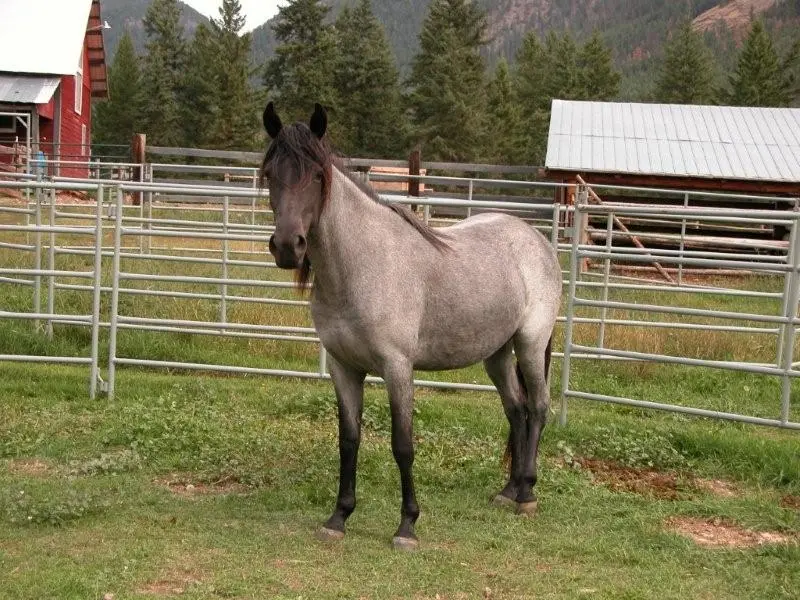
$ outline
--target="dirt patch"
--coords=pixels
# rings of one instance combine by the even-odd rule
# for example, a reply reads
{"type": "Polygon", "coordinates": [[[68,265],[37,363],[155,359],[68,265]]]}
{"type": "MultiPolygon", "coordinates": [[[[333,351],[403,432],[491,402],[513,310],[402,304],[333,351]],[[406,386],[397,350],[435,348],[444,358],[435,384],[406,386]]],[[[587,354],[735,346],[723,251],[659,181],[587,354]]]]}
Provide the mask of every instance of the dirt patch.
{"type": "Polygon", "coordinates": [[[712,547],[747,548],[769,544],[786,544],[791,542],[798,543],[798,536],[777,532],[765,532],[746,529],[731,522],[721,519],[704,519],[684,517],[672,517],[666,521],[666,525],[669,530],[691,539],[700,546],[712,547]]]}
{"type": "Polygon", "coordinates": [[[784,508],[789,509],[800,511],[800,496],[794,495],[786,495],[781,498],[780,506],[784,508]]]}
{"type": "Polygon", "coordinates": [[[188,569],[184,569],[178,571],[170,572],[156,580],[148,583],[137,589],[137,594],[165,597],[172,597],[179,596],[186,592],[188,588],[203,583],[203,575],[188,569]]]}
{"type": "Polygon", "coordinates": [[[693,478],[691,482],[692,486],[696,488],[707,492],[718,497],[725,498],[732,498],[738,496],[739,492],[735,486],[731,483],[723,480],[711,480],[699,478],[693,478]]]}
{"type": "Polygon", "coordinates": [[[724,498],[732,498],[741,494],[733,483],[722,480],[704,479],[681,473],[660,471],[652,469],[630,467],[608,460],[577,457],[573,460],[590,472],[594,482],[605,485],[615,491],[633,492],[642,495],[664,499],[674,500],[688,495],[695,491],[700,491],[724,498]]]}
{"type": "Polygon", "coordinates": [[[7,462],[7,468],[10,473],[20,475],[41,477],[50,474],[53,469],[52,465],[40,459],[12,459],[7,462]]]}
{"type": "Polygon", "coordinates": [[[615,462],[597,459],[579,458],[580,465],[591,473],[595,482],[603,484],[615,491],[625,491],[658,498],[674,500],[678,498],[683,484],[676,474],[647,469],[628,467],[615,462]]]}
{"type": "Polygon", "coordinates": [[[154,480],[156,484],[167,488],[172,492],[177,495],[185,497],[193,497],[205,495],[238,494],[246,493],[250,488],[232,478],[227,478],[212,482],[197,481],[189,476],[174,474],[166,478],[161,478],[154,480]]]}

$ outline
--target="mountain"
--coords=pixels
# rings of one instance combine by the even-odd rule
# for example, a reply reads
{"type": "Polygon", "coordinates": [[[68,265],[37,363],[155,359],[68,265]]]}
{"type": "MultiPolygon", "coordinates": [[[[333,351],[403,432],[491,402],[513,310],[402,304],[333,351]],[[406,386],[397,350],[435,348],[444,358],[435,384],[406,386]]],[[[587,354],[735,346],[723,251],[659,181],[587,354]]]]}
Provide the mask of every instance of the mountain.
{"type": "MultiPolygon", "coordinates": [[[[800,29],[800,0],[791,0],[475,0],[487,11],[489,42],[485,50],[489,63],[494,64],[502,55],[512,62],[525,34],[532,30],[542,35],[551,30],[560,31],[568,30],[580,41],[596,30],[600,31],[613,51],[615,62],[622,72],[621,100],[647,99],[656,76],[664,40],[675,26],[690,17],[696,30],[704,33],[709,44],[725,69],[730,68],[736,56],[735,48],[748,32],[751,15],[763,15],[780,48],[786,48],[800,29]]],[[[407,74],[418,47],[418,37],[431,0],[372,0],[374,13],[384,25],[402,74],[407,74]]],[[[139,50],[144,46],[144,34],[141,22],[150,0],[101,0],[104,16],[114,27],[105,33],[110,58],[125,27],[129,27],[139,50]]],[[[272,28],[274,18],[253,30],[252,64],[262,66],[274,53],[276,42],[272,28]]],[[[183,5],[184,24],[190,37],[199,23],[208,20],[188,6],[183,5]]],[[[343,7],[356,0],[323,0],[332,8],[330,18],[334,20],[343,7]]]]}
{"type": "MultiPolygon", "coordinates": [[[[103,19],[109,22],[111,29],[103,31],[106,53],[109,63],[112,61],[118,43],[126,29],[130,31],[136,49],[139,54],[144,52],[146,37],[143,22],[150,0],[101,0],[101,14],[103,19]]],[[[186,4],[179,2],[181,9],[181,21],[188,38],[192,37],[197,26],[201,23],[209,23],[205,16],[186,4]]]]}

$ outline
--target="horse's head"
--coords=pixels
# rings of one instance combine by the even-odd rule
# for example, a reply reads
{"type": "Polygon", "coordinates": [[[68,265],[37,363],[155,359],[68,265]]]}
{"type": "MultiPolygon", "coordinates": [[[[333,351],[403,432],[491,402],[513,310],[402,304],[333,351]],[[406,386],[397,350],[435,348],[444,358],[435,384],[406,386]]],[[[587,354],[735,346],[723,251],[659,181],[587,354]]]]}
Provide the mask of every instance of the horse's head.
{"type": "Polygon", "coordinates": [[[308,234],[319,218],[330,192],[332,154],[324,138],[327,125],[327,117],[324,109],[318,103],[308,125],[302,122],[283,127],[271,101],[265,109],[263,116],[264,126],[271,140],[262,165],[261,178],[268,184],[270,204],[274,213],[275,232],[269,242],[269,248],[280,268],[289,269],[301,269],[301,283],[307,277],[310,264],[306,255],[308,234]]]}

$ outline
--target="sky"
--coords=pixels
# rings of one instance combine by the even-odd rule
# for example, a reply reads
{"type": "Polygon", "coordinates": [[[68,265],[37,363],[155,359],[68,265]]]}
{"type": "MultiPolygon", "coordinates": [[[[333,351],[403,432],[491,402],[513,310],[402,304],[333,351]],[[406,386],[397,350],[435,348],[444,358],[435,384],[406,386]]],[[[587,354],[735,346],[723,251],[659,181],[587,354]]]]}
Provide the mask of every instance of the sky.
{"type": "MultiPolygon", "coordinates": [[[[245,15],[247,20],[244,30],[249,31],[262,24],[277,13],[279,4],[284,4],[283,0],[240,0],[242,11],[245,15]]],[[[218,9],[222,4],[222,0],[183,0],[183,2],[189,5],[204,15],[211,17],[219,17],[218,9]]]]}

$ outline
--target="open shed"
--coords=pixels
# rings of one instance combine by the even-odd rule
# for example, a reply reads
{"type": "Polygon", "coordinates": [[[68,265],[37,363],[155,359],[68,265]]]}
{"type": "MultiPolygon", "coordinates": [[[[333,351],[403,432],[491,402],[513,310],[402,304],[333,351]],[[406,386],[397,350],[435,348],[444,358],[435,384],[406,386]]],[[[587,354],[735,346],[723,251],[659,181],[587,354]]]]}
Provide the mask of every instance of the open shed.
{"type": "Polygon", "coordinates": [[[546,171],[550,177],[570,181],[578,174],[598,183],[725,191],[748,194],[800,195],[800,109],[623,103],[553,100],[546,160],[546,171]]]}
{"type": "Polygon", "coordinates": [[[72,162],[51,170],[64,175],[86,176],[88,170],[79,163],[89,161],[91,138],[91,98],[107,98],[108,91],[103,32],[99,0],[4,0],[0,5],[0,39],[4,40],[0,58],[0,167],[29,170],[40,150],[49,158],[72,162]]]}
{"type": "MultiPolygon", "coordinates": [[[[663,189],[800,198],[800,109],[746,107],[649,104],[553,100],[546,160],[546,173],[549,178],[568,183],[577,183],[579,176],[588,183],[649,188],[655,191],[622,192],[603,190],[603,200],[663,203],[664,195],[654,190],[663,189]]],[[[730,199],[716,202],[735,207],[755,206],[754,201],[730,199]]],[[[778,228],[760,234],[775,239],[786,238],[786,230],[778,228]]],[[[790,202],[779,202],[773,207],[790,207],[790,202]]],[[[568,204],[572,199],[566,194],[564,200],[568,204]]]]}

